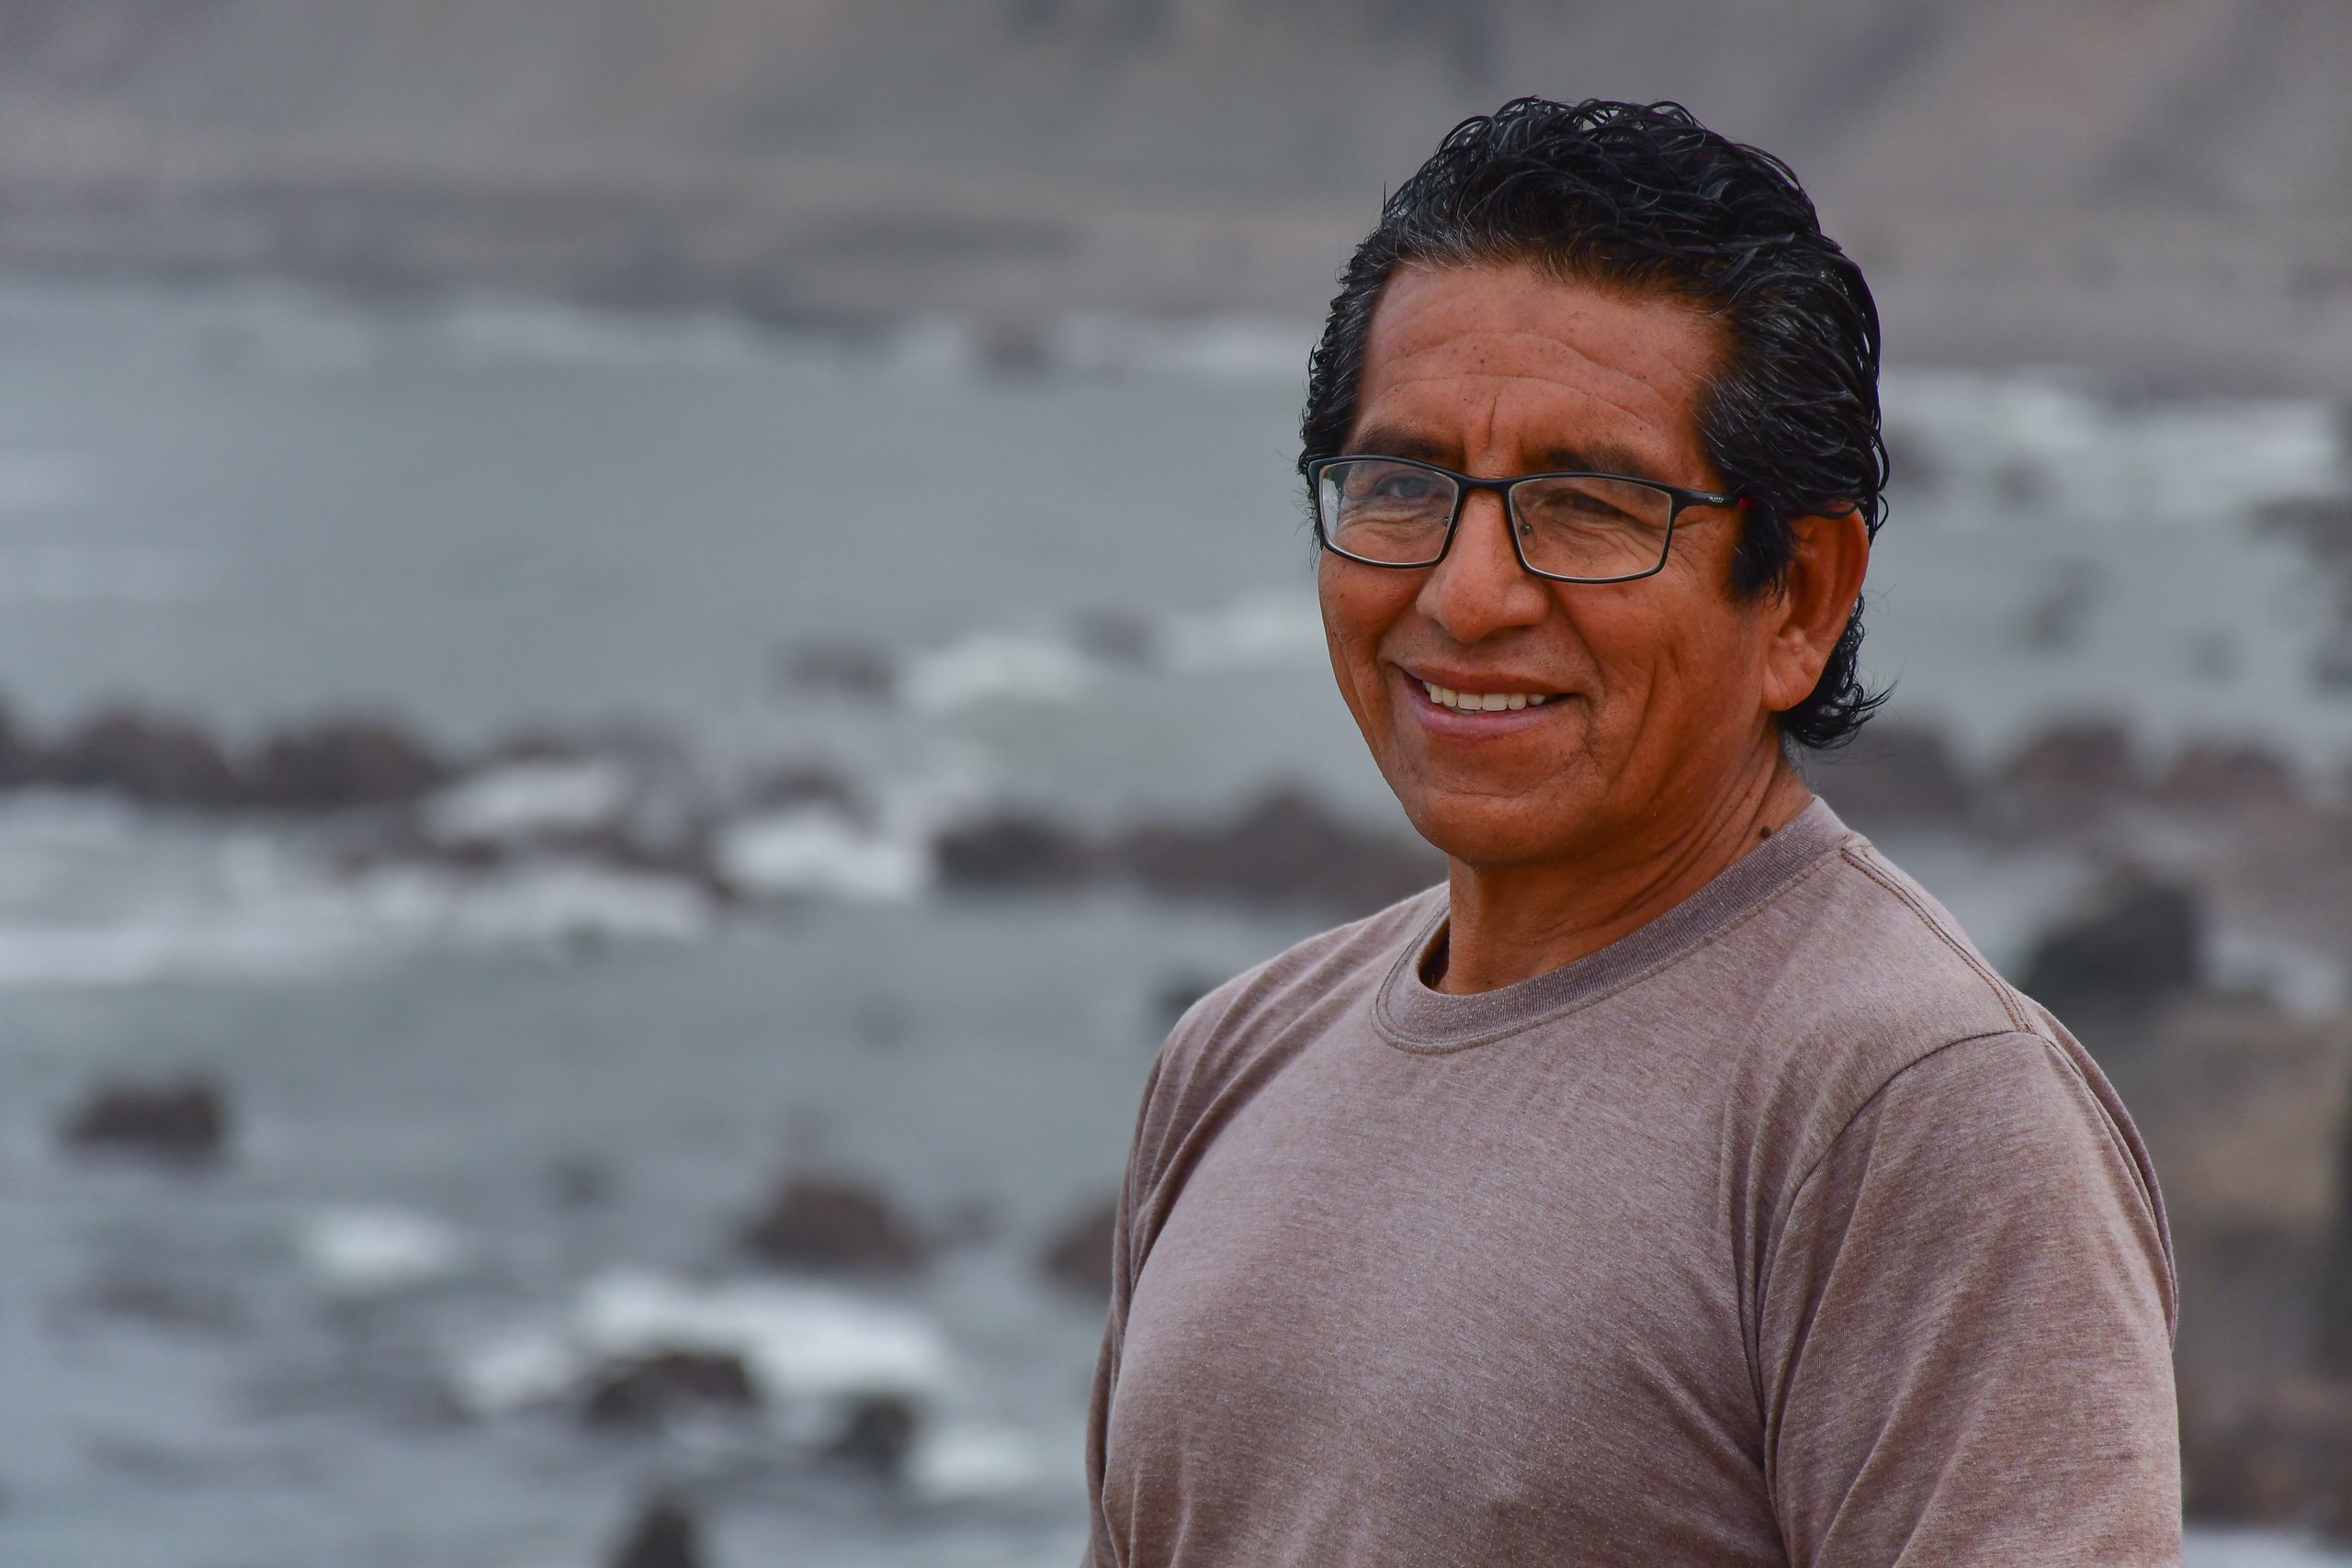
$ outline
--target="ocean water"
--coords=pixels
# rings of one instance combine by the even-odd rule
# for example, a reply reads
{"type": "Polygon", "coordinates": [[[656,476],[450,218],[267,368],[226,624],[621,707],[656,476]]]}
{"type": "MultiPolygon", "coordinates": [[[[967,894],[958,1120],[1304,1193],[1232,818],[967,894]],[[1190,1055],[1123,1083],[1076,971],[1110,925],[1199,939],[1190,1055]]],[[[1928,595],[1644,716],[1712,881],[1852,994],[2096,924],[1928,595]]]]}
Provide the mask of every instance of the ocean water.
{"type": "MultiPolygon", "coordinates": [[[[1211,816],[1287,781],[1373,824],[1399,822],[1329,684],[1290,461],[1303,331],[1074,322],[1035,363],[1000,368],[946,325],[856,345],[768,337],[721,320],[631,321],[491,301],[364,308],[273,289],[182,291],[0,288],[0,685],[20,723],[48,729],[119,699],[188,713],[233,740],[331,710],[389,711],[458,751],[526,730],[633,722],[670,732],[688,771],[716,780],[818,763],[855,784],[861,812],[743,811],[719,845],[734,880],[769,896],[732,908],[684,880],[545,857],[485,875],[342,864],[324,829],[155,816],[92,797],[0,796],[0,1562],[133,1568],[576,1568],[600,1561],[640,1495],[665,1485],[695,1500],[715,1563],[1028,1564],[1074,1561],[1080,1537],[1079,1434],[1101,1311],[1045,1280],[1037,1255],[1112,1185],[1170,996],[1246,966],[1315,928],[1313,916],[1169,906],[1129,896],[980,900],[935,892],[923,845],[939,820],[1009,800],[1089,823],[1211,816]],[[731,1240],[781,1172],[837,1172],[874,1185],[940,1244],[929,1268],[896,1285],[848,1284],[758,1270],[731,1240]],[[232,1156],[197,1176],[64,1158],[52,1129],[100,1074],[210,1073],[233,1101],[232,1156]],[[664,1345],[739,1352],[770,1398],[761,1415],[631,1437],[584,1430],[570,1406],[598,1366],[664,1345]],[[853,1399],[908,1399],[920,1420],[904,1482],[882,1485],[818,1455],[853,1399]],[[878,660],[888,683],[820,680],[810,651],[878,660]]],[[[2117,714],[2156,752],[2198,735],[2258,740],[2331,777],[2352,745],[2352,700],[2328,679],[2341,588],[2263,509],[2346,484],[2341,416],[2317,403],[2154,400],[2057,371],[1970,377],[1918,370],[1892,378],[1889,423],[1908,472],[1871,580],[1871,668],[1897,682],[1896,709],[1989,758],[2053,716],[2117,714]]],[[[495,836],[604,820],[639,785],[596,758],[478,771],[428,804],[426,831],[495,836]]],[[[1999,958],[2072,890],[2068,868],[1992,864],[1924,841],[1904,852],[1999,958]]],[[[2204,1535],[2191,1559],[2210,1566],[2335,1561],[2279,1537],[2204,1535]]]]}

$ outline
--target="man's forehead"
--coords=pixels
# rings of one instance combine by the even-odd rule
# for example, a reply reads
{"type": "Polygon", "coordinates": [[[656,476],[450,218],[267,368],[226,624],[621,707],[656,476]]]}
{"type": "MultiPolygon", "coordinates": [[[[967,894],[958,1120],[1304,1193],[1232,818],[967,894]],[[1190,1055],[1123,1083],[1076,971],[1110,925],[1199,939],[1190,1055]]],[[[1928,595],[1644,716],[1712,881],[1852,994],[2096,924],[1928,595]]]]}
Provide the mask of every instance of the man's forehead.
{"type": "Polygon", "coordinates": [[[1724,352],[1720,325],[1696,308],[1673,297],[1559,280],[1527,266],[1403,269],[1385,289],[1371,324],[1358,402],[1359,426],[1448,444],[1506,436],[1529,454],[1555,445],[1564,451],[1602,446],[1685,449],[1696,441],[1696,406],[1724,352]],[[1514,428],[1472,432],[1451,427],[1465,422],[1514,428]]]}

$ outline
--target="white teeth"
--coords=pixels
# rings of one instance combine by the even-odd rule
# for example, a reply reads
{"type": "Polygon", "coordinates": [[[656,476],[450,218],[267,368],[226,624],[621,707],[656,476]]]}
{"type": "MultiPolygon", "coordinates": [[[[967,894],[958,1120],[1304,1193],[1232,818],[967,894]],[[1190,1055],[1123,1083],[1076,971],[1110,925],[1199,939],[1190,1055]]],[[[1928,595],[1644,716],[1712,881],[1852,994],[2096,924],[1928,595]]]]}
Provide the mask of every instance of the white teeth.
{"type": "Polygon", "coordinates": [[[1551,699],[1547,694],[1507,693],[1461,693],[1424,679],[1422,683],[1431,702],[1464,712],[1493,712],[1519,710],[1530,706],[1539,706],[1551,699]]]}

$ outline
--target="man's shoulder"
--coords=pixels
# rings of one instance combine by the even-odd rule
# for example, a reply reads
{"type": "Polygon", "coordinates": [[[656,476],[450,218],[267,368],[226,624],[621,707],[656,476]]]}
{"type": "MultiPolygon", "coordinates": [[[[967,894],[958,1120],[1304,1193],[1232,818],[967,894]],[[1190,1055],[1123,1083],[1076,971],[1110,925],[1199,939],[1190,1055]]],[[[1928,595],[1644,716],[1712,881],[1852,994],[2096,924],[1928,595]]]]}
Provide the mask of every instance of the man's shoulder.
{"type": "Polygon", "coordinates": [[[2125,1142],[2137,1144],[2120,1103],[2092,1061],[2052,1016],[2004,978],[1940,903],[1866,840],[1849,835],[1816,871],[1786,894],[1774,912],[1768,981],[1747,1000],[1753,1023],[1742,1068],[1741,1098],[1752,1108],[1769,1142],[1781,1142],[1801,1168],[1886,1089],[1915,1067],[1973,1043],[2009,1051],[2027,1046],[2043,1055],[2068,1095],[2086,1097],[2125,1142]]]}
{"type": "Polygon", "coordinates": [[[1310,936],[1209,991],[1192,1005],[1177,1021],[1161,1050],[1158,1072],[1161,1081],[1227,1080],[1244,1070],[1249,1063],[1353,1007],[1369,1007],[1369,998],[1411,943],[1431,929],[1445,907],[1445,888],[1440,884],[1357,920],[1310,936]]]}
{"type": "Polygon", "coordinates": [[[1777,1013],[1815,1016],[1823,1026],[1894,1041],[1921,1033],[1929,1047],[1976,1033],[2037,1032],[2039,1010],[1998,973],[1940,902],[1860,835],[1849,834],[1817,869],[1778,901],[1771,1004],[1777,1013]]]}

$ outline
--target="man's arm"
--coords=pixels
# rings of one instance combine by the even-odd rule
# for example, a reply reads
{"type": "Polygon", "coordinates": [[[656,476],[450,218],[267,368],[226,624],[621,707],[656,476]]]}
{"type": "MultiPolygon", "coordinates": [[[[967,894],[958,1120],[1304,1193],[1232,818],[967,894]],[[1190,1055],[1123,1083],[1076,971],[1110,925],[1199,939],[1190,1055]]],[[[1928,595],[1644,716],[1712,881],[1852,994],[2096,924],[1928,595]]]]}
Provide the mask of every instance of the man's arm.
{"type": "Polygon", "coordinates": [[[1898,1074],[1860,1111],[1805,1179],[1773,1244],[1758,1312],[1758,1371],[1765,1407],[1768,1480],[1792,1564],[1877,1568],[1887,1565],[2177,1564],[2180,1552],[2177,1425],[2171,1362],[2172,1276],[2158,1212],[2115,1125],[2061,1050],[2031,1035],[2008,1033],[1952,1043],[1898,1074]]]}
{"type": "Polygon", "coordinates": [[[1124,1334],[1138,1266],[1134,1241],[1139,1187],[1146,1181],[1147,1135],[1165,1053],[1148,1076],[1115,1213],[1112,1265],[1112,1298],[1093,1382],[1087,1427],[1085,1469],[1089,1506],[1089,1540],[1082,1568],[1114,1568],[1120,1561],[1104,1506],[1110,1406],[1117,1381],[1124,1334]]]}

